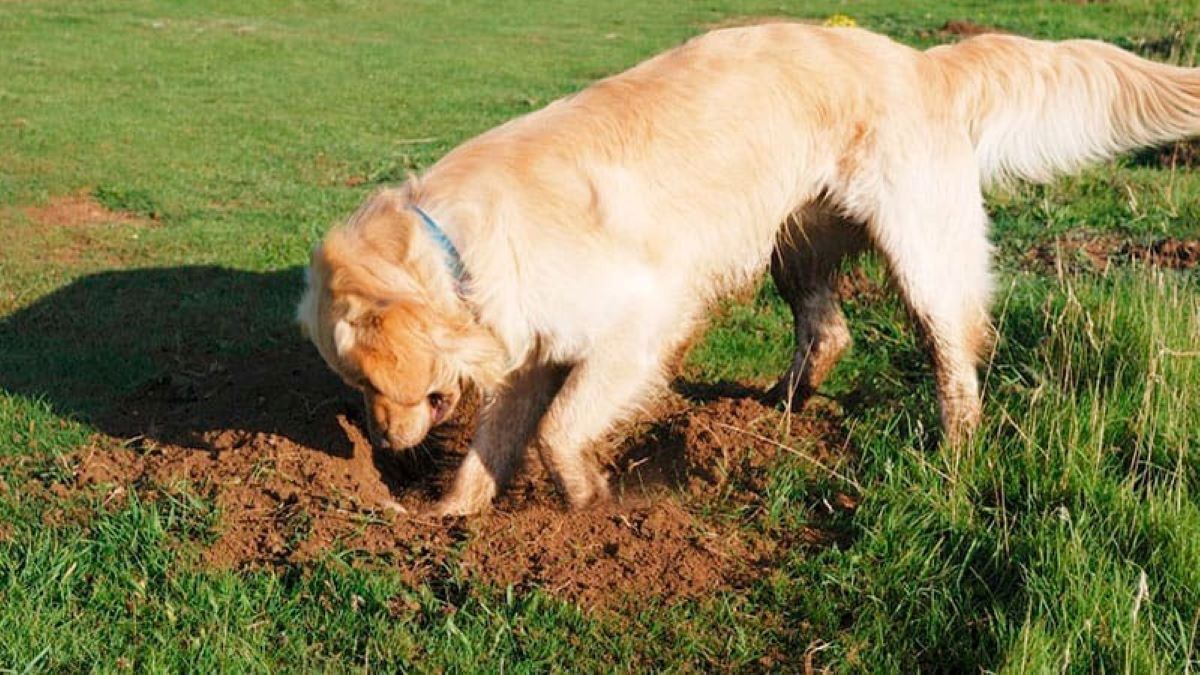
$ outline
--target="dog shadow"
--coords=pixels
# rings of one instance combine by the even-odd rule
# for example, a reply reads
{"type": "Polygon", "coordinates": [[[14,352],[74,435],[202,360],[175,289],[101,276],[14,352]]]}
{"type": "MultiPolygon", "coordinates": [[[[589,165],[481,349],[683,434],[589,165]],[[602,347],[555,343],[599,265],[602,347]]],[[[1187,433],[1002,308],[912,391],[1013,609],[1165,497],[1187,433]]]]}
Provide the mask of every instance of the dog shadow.
{"type": "Polygon", "coordinates": [[[84,276],[0,320],[0,392],[44,403],[57,415],[79,420],[108,435],[207,450],[234,445],[257,434],[272,434],[340,456],[350,456],[353,447],[342,424],[362,417],[356,396],[335,377],[301,336],[291,316],[303,285],[301,267],[271,272],[244,271],[215,266],[189,266],[110,271],[84,276]]]}
{"type": "MultiPolygon", "coordinates": [[[[301,267],[269,272],[244,271],[215,266],[191,266],[109,271],[84,276],[0,320],[0,392],[46,405],[55,415],[84,422],[108,436],[213,453],[282,440],[340,458],[353,457],[355,437],[362,442],[365,420],[360,397],[333,374],[299,331],[292,316],[303,285],[301,267]]],[[[436,431],[428,442],[408,453],[373,453],[382,478],[395,495],[414,488],[433,494],[469,443],[478,401],[465,401],[454,423],[436,431]]],[[[675,419],[652,420],[638,439],[622,444],[615,465],[626,468],[616,477],[620,487],[655,485],[678,489],[699,469],[689,458],[675,419]]],[[[723,398],[763,399],[763,391],[733,382],[710,383],[676,380],[675,392],[698,404],[723,398]]],[[[526,466],[537,476],[536,461],[526,466]]]]}

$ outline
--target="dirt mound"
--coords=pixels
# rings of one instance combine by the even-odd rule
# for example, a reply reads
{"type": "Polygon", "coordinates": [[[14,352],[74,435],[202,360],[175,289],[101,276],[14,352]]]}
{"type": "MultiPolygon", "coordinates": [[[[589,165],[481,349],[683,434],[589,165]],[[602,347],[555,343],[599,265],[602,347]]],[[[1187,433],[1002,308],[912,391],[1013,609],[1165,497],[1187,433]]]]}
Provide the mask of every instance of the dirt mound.
{"type": "Polygon", "coordinates": [[[1189,240],[1174,238],[1163,238],[1147,244],[1135,243],[1117,235],[1078,233],[1059,238],[1052,242],[1037,245],[1027,250],[1024,256],[1026,266],[1042,271],[1051,270],[1078,271],[1089,270],[1105,272],[1111,265],[1140,264],[1170,269],[1183,270],[1195,269],[1200,263],[1200,240],[1189,240]]]}
{"type": "Polygon", "coordinates": [[[628,597],[689,598],[745,582],[775,558],[781,546],[821,544],[837,539],[815,530],[790,541],[776,540],[754,526],[770,467],[786,453],[798,453],[822,466],[844,453],[844,439],[833,412],[785,415],[752,399],[719,398],[695,404],[674,396],[657,422],[636,425],[611,462],[614,500],[584,512],[567,513],[533,461],[489,515],[437,522],[422,516],[442,489],[469,443],[474,404],[465,405],[460,421],[410,453],[374,452],[362,431],[358,402],[304,345],[291,345],[238,362],[195,367],[155,381],[116,406],[102,427],[111,432],[69,459],[74,481],[47,486],[56,494],[96,490],[108,501],[120,501],[132,488],[146,501],[196,494],[215,505],[214,526],[194,535],[204,545],[203,564],[236,569],[309,562],[336,550],[364,564],[390,564],[413,582],[430,581],[455,571],[499,585],[535,586],[592,607],[628,597]],[[703,516],[715,502],[734,507],[742,522],[703,516]]]}
{"type": "Polygon", "coordinates": [[[108,209],[87,192],[72,195],[60,196],[41,206],[24,207],[25,215],[36,224],[45,227],[77,227],[114,224],[147,224],[147,220],[132,214],[108,209]]]}

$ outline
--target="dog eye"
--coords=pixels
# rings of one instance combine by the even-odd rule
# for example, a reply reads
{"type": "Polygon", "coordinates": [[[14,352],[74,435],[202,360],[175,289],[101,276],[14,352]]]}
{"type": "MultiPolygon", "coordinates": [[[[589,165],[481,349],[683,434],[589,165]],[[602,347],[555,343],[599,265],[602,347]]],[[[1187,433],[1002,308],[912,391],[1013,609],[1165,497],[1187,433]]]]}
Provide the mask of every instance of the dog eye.
{"type": "Polygon", "coordinates": [[[428,404],[435,409],[441,408],[446,403],[446,396],[439,392],[433,392],[427,395],[428,404]]]}

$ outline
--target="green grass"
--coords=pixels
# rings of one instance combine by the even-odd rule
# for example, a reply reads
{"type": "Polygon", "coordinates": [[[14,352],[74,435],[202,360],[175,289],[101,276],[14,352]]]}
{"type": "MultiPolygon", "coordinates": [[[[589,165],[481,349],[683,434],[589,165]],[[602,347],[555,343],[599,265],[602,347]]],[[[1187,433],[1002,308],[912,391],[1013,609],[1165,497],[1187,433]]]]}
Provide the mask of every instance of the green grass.
{"type": "MultiPolygon", "coordinates": [[[[648,56],[729,17],[760,14],[820,18],[838,11],[914,45],[932,44],[946,19],[964,19],[1041,37],[1096,37],[1194,62],[1197,2],[814,2],[795,4],[721,0],[711,3],[485,2],[0,3],[0,375],[0,671],[153,670],[685,670],[802,669],[806,658],[839,671],[1180,672],[1200,665],[1200,348],[1200,278],[1137,268],[1055,279],[1021,270],[1019,253],[1071,230],[1112,232],[1136,239],[1200,235],[1200,172],[1161,170],[1130,158],[1045,187],[1018,187],[991,200],[1002,275],[996,305],[1000,339],[987,373],[986,426],[973,444],[955,452],[935,446],[937,417],[929,368],[895,300],[848,303],[856,345],[825,388],[840,404],[857,454],[838,469],[863,488],[844,547],[796,548],[752,586],[670,606],[649,599],[612,612],[587,613],[546,593],[481,587],[447,569],[439,583],[410,588],[388,570],[351,567],[333,550],[321,564],[272,572],[215,572],[196,565],[196,540],[210,530],[214,512],[182,486],[166,500],[104,505],[100,496],[63,499],[32,489],[34,478],[68,472],[55,458],[92,443],[90,420],[114,399],[203,350],[250,353],[296,338],[289,316],[308,248],[376,184],[400,179],[470,136],[648,56]],[[77,192],[154,221],[59,230],[36,225],[24,209],[77,192]],[[88,525],[53,525],[56,510],[94,511],[88,525]]],[[[787,311],[767,287],[749,302],[729,304],[686,366],[690,378],[763,382],[780,373],[790,349],[787,311]]],[[[842,484],[793,461],[772,470],[769,524],[783,536],[802,527],[811,504],[842,484]]]]}

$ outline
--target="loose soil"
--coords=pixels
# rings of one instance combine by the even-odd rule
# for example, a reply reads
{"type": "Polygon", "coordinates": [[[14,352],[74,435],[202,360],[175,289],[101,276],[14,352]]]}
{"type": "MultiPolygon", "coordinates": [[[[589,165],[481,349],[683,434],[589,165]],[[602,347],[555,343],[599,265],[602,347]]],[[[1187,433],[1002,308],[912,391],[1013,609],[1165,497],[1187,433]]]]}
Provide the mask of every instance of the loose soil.
{"type": "Polygon", "coordinates": [[[865,302],[874,302],[879,300],[890,292],[888,286],[880,283],[871,278],[862,267],[856,266],[845,273],[838,276],[836,288],[839,299],[844,301],[854,299],[865,302]]]}
{"type": "MultiPolygon", "coordinates": [[[[745,584],[791,548],[844,542],[844,535],[815,528],[780,536],[766,521],[762,504],[770,467],[797,452],[825,467],[835,464],[849,451],[835,412],[819,406],[803,414],[785,415],[730,387],[686,387],[692,401],[673,393],[654,420],[629,427],[610,462],[614,499],[582,512],[567,512],[534,460],[489,514],[465,519],[434,520],[423,516],[444,487],[469,443],[475,404],[467,403],[456,424],[440,430],[421,448],[405,453],[374,452],[363,432],[360,404],[305,345],[293,344],[234,363],[215,363],[176,372],[145,387],[120,403],[98,426],[109,432],[67,459],[73,479],[43,486],[56,496],[89,495],[117,504],[133,490],[146,502],[194,494],[215,505],[215,524],[192,536],[202,546],[201,565],[239,569],[310,563],[335,551],[359,564],[392,566],[412,583],[431,582],[457,572],[499,586],[536,587],[593,608],[632,597],[689,598],[745,584]]],[[[856,498],[842,494],[809,520],[856,507],[856,498]]]]}
{"type": "Polygon", "coordinates": [[[129,225],[141,225],[150,221],[132,214],[111,210],[105,207],[85,192],[72,195],[62,196],[53,199],[45,205],[25,207],[24,211],[27,217],[36,224],[45,227],[75,227],[116,224],[129,225]]]}
{"type": "Polygon", "coordinates": [[[1200,139],[1190,139],[1172,143],[1138,153],[1135,157],[1135,162],[1144,165],[1168,169],[1192,169],[1200,167],[1200,139]]]}
{"type": "Polygon", "coordinates": [[[1107,271],[1112,265],[1139,264],[1178,270],[1191,270],[1200,265],[1200,240],[1165,238],[1145,244],[1132,242],[1115,234],[1072,233],[1048,243],[1040,244],[1027,250],[1024,256],[1026,266],[1039,271],[1107,271]]]}
{"type": "Polygon", "coordinates": [[[108,209],[88,193],[84,192],[54,198],[44,205],[15,208],[10,214],[22,213],[24,218],[9,219],[6,213],[0,211],[0,222],[10,229],[15,241],[0,256],[10,256],[14,259],[33,260],[76,266],[84,262],[98,263],[115,267],[122,262],[123,245],[131,234],[136,239],[136,230],[155,225],[154,221],[134,214],[108,209]]]}
{"type": "Polygon", "coordinates": [[[942,25],[937,31],[938,35],[942,37],[948,37],[965,38],[994,33],[1004,33],[1008,32],[995,27],[978,24],[968,20],[949,20],[942,25]]]}

